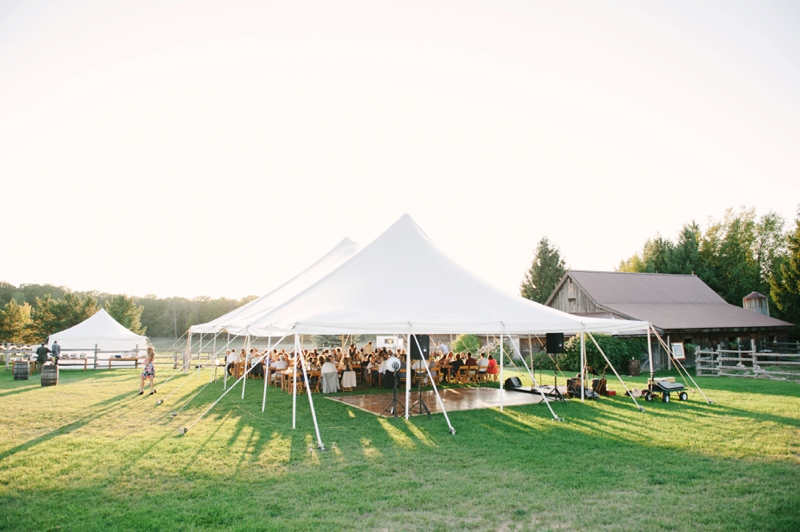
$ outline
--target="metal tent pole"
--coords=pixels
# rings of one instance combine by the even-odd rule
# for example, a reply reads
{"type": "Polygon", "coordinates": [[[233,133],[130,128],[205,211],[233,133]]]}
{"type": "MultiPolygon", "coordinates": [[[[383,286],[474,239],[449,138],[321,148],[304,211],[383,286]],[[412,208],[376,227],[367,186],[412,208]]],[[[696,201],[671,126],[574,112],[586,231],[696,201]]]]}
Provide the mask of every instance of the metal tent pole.
{"type": "MultiPolygon", "coordinates": [[[[410,400],[411,380],[410,376],[411,364],[410,360],[411,338],[411,333],[409,333],[408,336],[406,355],[406,379],[405,402],[405,419],[408,420],[410,415],[409,410],[410,400]]],[[[400,372],[395,372],[395,379],[399,373],[400,372]]],[[[422,355],[421,348],[419,353],[422,355]]],[[[414,338],[416,342],[416,337],[414,337],[414,338]]],[[[418,341],[417,343],[418,347],[419,347],[418,341]]]]}
{"type": "Polygon", "coordinates": [[[586,361],[585,333],[581,331],[581,353],[580,372],[581,394],[581,402],[584,402],[585,398],[585,394],[584,390],[585,388],[584,377],[586,361]]]}
{"type": "MultiPolygon", "coordinates": [[[[500,392],[500,411],[502,412],[504,409],[504,395],[505,391],[503,387],[503,379],[502,375],[503,371],[502,369],[503,365],[501,362],[500,392]]],[[[504,362],[504,351],[503,332],[500,332],[499,337],[499,347],[500,345],[499,356],[500,360],[504,362]]]]}
{"type": "MultiPolygon", "coordinates": [[[[445,418],[449,428],[449,432],[454,435],[457,433],[451,423],[436,385],[430,370],[427,360],[423,357],[424,365],[426,369],[427,374],[432,386],[440,408],[445,418]]],[[[421,347],[419,344],[418,339],[414,335],[414,339],[417,345],[419,351],[422,352],[421,347]]],[[[411,336],[409,333],[409,339],[411,336]]],[[[406,404],[408,405],[408,401],[406,404]]],[[[409,346],[410,348],[410,341],[409,346]]]]}
{"type": "Polygon", "coordinates": [[[271,342],[271,334],[268,338],[268,345],[265,359],[267,360],[267,364],[265,364],[264,373],[264,387],[262,401],[262,414],[265,410],[266,396],[267,392],[267,388],[269,381],[270,377],[269,372],[269,356],[271,356],[272,345],[271,342]]]}
{"type": "Polygon", "coordinates": [[[299,342],[298,335],[295,331],[294,340],[294,350],[293,371],[292,394],[293,395],[292,402],[292,428],[295,429],[296,427],[296,408],[297,392],[296,394],[297,386],[297,377],[298,349],[298,344],[299,342]]]}
{"type": "MultiPolygon", "coordinates": [[[[251,358],[250,353],[250,337],[249,332],[245,339],[245,358],[244,371],[247,372],[250,362],[251,358]]],[[[246,385],[246,378],[243,382],[241,399],[244,400],[246,385]]]]}

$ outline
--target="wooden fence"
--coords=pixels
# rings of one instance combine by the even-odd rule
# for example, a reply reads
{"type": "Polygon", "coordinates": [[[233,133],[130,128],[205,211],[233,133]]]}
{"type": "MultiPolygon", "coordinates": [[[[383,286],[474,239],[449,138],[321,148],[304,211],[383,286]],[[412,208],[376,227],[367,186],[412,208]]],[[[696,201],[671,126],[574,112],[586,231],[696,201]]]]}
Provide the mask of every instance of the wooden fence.
{"type": "Polygon", "coordinates": [[[699,350],[695,352],[696,370],[696,376],[720,376],[754,378],[765,378],[775,380],[788,380],[800,382],[800,353],[781,353],[734,350],[721,350],[699,350]]]}

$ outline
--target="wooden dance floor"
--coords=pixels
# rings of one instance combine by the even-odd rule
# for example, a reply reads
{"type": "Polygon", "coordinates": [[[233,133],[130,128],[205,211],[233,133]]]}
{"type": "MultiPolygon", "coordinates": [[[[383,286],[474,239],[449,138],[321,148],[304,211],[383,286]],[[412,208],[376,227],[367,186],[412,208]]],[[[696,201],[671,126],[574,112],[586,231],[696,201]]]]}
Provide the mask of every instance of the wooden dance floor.
{"type": "MultiPolygon", "coordinates": [[[[448,412],[464,410],[495,408],[499,408],[502,400],[504,406],[518,406],[542,403],[542,397],[538,394],[516,392],[493,388],[463,388],[439,390],[445,408],[448,412]]],[[[331,401],[337,401],[356,408],[378,415],[384,411],[393,398],[391,392],[378,394],[328,397],[331,401]]],[[[432,414],[442,413],[433,391],[422,392],[422,399],[432,414]]],[[[418,399],[417,391],[412,391],[410,399],[412,406],[418,399]]],[[[402,394],[398,392],[398,402],[402,405],[405,401],[405,390],[402,394]]],[[[398,408],[398,413],[404,412],[403,408],[398,408]]],[[[414,408],[415,414],[418,409],[414,408]]]]}

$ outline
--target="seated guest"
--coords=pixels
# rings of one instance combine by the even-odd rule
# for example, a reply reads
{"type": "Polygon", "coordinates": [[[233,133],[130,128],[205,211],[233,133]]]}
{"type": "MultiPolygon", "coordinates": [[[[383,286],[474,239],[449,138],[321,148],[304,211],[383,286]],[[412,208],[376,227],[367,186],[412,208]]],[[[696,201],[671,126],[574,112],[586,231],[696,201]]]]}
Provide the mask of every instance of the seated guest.
{"type": "Polygon", "coordinates": [[[250,361],[251,367],[250,374],[255,377],[264,378],[264,367],[261,360],[260,361],[260,357],[257,353],[255,356],[251,357],[251,363],[250,361]]]}
{"type": "Polygon", "coordinates": [[[333,362],[332,356],[329,356],[321,367],[321,374],[332,373],[338,373],[337,367],[333,362]]]}
{"type": "Polygon", "coordinates": [[[467,358],[462,365],[467,366],[477,366],[477,362],[473,357],[471,352],[467,352],[467,358]]]}
{"type": "Polygon", "coordinates": [[[486,358],[485,354],[481,354],[480,357],[477,362],[477,365],[479,369],[479,373],[485,373],[487,370],[489,364],[489,360],[486,358]]]}
{"type": "Polygon", "coordinates": [[[464,364],[461,359],[462,355],[460,354],[456,354],[454,359],[450,365],[450,371],[449,373],[451,377],[455,377],[460,369],[464,364]]]}
{"type": "Polygon", "coordinates": [[[494,358],[493,355],[489,355],[488,359],[488,363],[486,371],[488,375],[497,375],[499,372],[499,368],[497,362],[494,358]]]}
{"type": "Polygon", "coordinates": [[[239,362],[239,357],[234,349],[227,352],[226,359],[226,364],[227,362],[226,368],[229,375],[233,375],[234,368],[236,363],[239,362]]]}
{"type": "Polygon", "coordinates": [[[374,355],[369,355],[368,359],[368,363],[366,365],[366,371],[368,383],[369,387],[377,386],[379,379],[379,364],[376,363],[374,355]]]}

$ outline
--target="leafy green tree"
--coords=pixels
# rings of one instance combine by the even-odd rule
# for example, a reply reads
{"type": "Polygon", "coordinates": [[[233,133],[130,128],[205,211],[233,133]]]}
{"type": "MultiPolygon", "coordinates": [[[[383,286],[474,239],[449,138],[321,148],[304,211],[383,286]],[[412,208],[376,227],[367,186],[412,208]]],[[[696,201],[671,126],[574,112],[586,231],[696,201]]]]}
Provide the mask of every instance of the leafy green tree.
{"type": "Polygon", "coordinates": [[[532,263],[525,275],[520,287],[520,292],[523,297],[539,303],[544,303],[553,291],[566,272],[565,264],[558,248],[551,243],[547,237],[543,237],[538,243],[532,263]]]}
{"type": "Polygon", "coordinates": [[[15,299],[11,299],[0,312],[0,341],[18,343],[28,343],[32,341],[31,326],[32,322],[31,315],[32,308],[28,303],[18,304],[15,299]]]}
{"type": "Polygon", "coordinates": [[[124,295],[116,295],[107,301],[105,305],[106,310],[115,320],[128,329],[136,334],[144,335],[147,327],[143,327],[141,323],[141,317],[144,307],[136,305],[133,299],[124,295]]]}
{"type": "Polygon", "coordinates": [[[78,324],[87,319],[97,312],[98,308],[96,299],[91,296],[82,297],[69,291],[62,299],[54,299],[48,294],[41,298],[36,298],[36,304],[32,313],[33,324],[32,329],[38,342],[44,340],[47,336],[78,324]]]}
{"type": "Polygon", "coordinates": [[[669,265],[674,249],[674,244],[669,240],[663,238],[659,235],[652,239],[648,239],[645,244],[641,255],[636,254],[627,260],[620,263],[617,271],[630,272],[663,273],[668,273],[669,265]]]}
{"type": "Polygon", "coordinates": [[[795,324],[795,335],[798,331],[798,325],[800,325],[800,209],[798,209],[798,215],[795,221],[795,228],[787,237],[787,251],[785,256],[775,259],[775,266],[769,280],[771,296],[782,317],[795,324]]]}
{"type": "Polygon", "coordinates": [[[462,334],[457,336],[451,345],[451,351],[458,353],[462,353],[470,352],[474,354],[478,353],[481,346],[480,338],[473,334],[462,334]]]}
{"type": "Polygon", "coordinates": [[[694,220],[690,224],[684,225],[678,236],[678,241],[672,248],[667,258],[665,272],[677,274],[695,274],[702,277],[707,268],[700,255],[700,244],[702,237],[702,233],[698,224],[694,220]]]}

